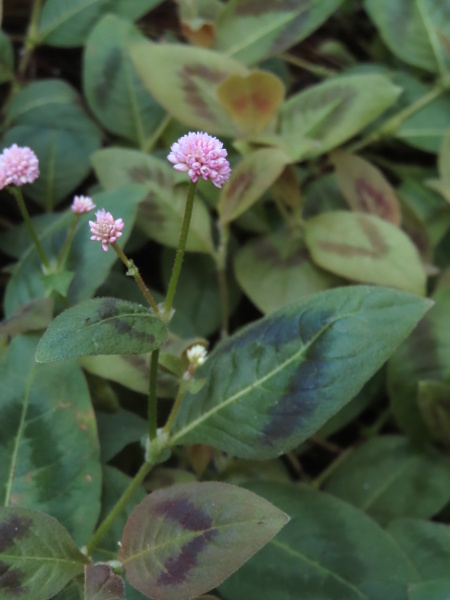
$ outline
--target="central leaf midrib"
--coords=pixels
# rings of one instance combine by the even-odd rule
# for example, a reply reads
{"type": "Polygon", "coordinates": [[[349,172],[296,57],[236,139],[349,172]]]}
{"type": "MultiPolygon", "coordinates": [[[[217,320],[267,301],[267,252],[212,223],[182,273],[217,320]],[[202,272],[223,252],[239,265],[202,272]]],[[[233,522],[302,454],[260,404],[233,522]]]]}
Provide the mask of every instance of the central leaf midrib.
{"type": "Polygon", "coordinates": [[[294,354],[271,371],[269,371],[266,375],[240,390],[219,404],[204,413],[199,417],[180,430],[172,436],[170,441],[175,444],[178,439],[208,419],[213,415],[229,405],[247,395],[283,370],[291,364],[297,361],[324,332],[335,323],[341,319],[353,316],[358,313],[349,313],[340,315],[328,323],[318,331],[314,337],[308,343],[304,345],[294,354]]]}

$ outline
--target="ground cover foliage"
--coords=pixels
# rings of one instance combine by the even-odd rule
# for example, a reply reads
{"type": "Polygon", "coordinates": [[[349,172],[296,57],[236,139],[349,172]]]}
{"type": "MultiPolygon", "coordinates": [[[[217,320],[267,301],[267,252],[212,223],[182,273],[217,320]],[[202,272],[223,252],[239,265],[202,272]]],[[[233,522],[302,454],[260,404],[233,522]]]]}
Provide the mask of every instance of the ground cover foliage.
{"type": "Polygon", "coordinates": [[[450,595],[450,7],[440,0],[95,0],[3,0],[0,4],[0,82],[2,147],[29,146],[39,158],[39,178],[21,187],[40,249],[34,244],[9,187],[0,191],[0,242],[2,313],[0,324],[0,600],[184,600],[192,597],[207,600],[445,600],[450,595]],[[203,131],[223,141],[233,171],[221,188],[201,179],[195,185],[166,159],[174,142],[189,132],[203,131]],[[127,270],[116,253],[91,240],[88,214],[74,215],[70,207],[75,194],[84,194],[125,224],[116,244],[131,258],[127,270]],[[175,294],[172,269],[192,191],[196,192],[181,272],[175,294]],[[148,288],[137,287],[140,272],[148,288]]]}

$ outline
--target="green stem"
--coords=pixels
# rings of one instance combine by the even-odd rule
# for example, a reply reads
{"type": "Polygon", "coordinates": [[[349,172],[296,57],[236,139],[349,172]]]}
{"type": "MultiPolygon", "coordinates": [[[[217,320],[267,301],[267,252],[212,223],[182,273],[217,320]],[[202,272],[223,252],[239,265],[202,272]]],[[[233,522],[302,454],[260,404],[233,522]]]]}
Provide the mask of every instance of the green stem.
{"type": "Polygon", "coordinates": [[[322,77],[330,77],[335,76],[336,72],[323,66],[314,64],[299,57],[288,53],[283,53],[280,57],[289,63],[306,70],[317,76],[322,77]]]}
{"type": "Polygon", "coordinates": [[[319,489],[324,481],[329,478],[329,477],[348,457],[354,450],[354,447],[349,447],[340,454],[317,478],[312,481],[310,485],[315,489],[319,489]]]}
{"type": "Polygon", "coordinates": [[[228,300],[228,290],[226,274],[227,251],[229,236],[229,230],[227,226],[220,223],[218,226],[220,239],[219,244],[216,261],[217,261],[217,269],[219,293],[221,313],[222,328],[221,333],[222,339],[228,336],[229,305],[228,300]]]}
{"type": "Polygon", "coordinates": [[[23,76],[26,70],[33,51],[39,42],[38,37],[40,14],[41,16],[42,0],[34,0],[31,17],[26,36],[24,49],[18,68],[18,73],[19,77],[23,76]]]}
{"type": "Polygon", "coordinates": [[[346,148],[347,151],[351,153],[357,152],[366,146],[383,138],[393,133],[401,126],[403,122],[445,92],[444,86],[438,86],[433,88],[410,105],[391,117],[375,130],[365,137],[346,148]]]}
{"type": "Polygon", "coordinates": [[[149,394],[148,403],[148,425],[149,441],[156,439],[157,435],[157,377],[159,357],[159,348],[151,353],[150,368],[149,394]]]}
{"type": "Polygon", "coordinates": [[[132,260],[127,258],[121,247],[116,244],[118,243],[112,243],[111,245],[128,270],[127,274],[132,275],[146,300],[156,314],[159,314],[159,309],[152,295],[145,284],[136,266],[132,260]]]}
{"type": "Polygon", "coordinates": [[[167,114],[161,121],[158,127],[151,137],[144,141],[143,147],[142,149],[145,153],[149,153],[153,148],[160,137],[172,119],[171,115],[167,114]]]}
{"type": "Polygon", "coordinates": [[[38,252],[41,262],[48,271],[52,269],[48,258],[37,235],[36,231],[33,224],[25,204],[20,188],[15,186],[9,186],[7,189],[15,198],[26,226],[38,252]]]}
{"type": "Polygon", "coordinates": [[[177,396],[173,405],[167,421],[163,429],[163,433],[168,434],[170,431],[176,416],[186,393],[186,386],[184,386],[182,381],[177,396]]]}
{"type": "Polygon", "coordinates": [[[59,255],[57,262],[56,270],[58,271],[61,267],[69,251],[80,217],[80,214],[75,214],[71,226],[59,255]]]}
{"type": "Polygon", "coordinates": [[[93,551],[103,537],[109,530],[125,508],[132,497],[139,488],[146,477],[156,463],[157,455],[155,455],[147,460],[141,467],[127,488],[117,502],[111,511],[101,524],[87,545],[86,550],[87,556],[91,555],[93,551]]]}
{"type": "Polygon", "coordinates": [[[171,276],[169,283],[167,294],[164,305],[167,318],[170,314],[180,274],[188,235],[195,197],[196,186],[196,182],[190,181],[183,220],[180,235],[179,242],[171,276]]]}

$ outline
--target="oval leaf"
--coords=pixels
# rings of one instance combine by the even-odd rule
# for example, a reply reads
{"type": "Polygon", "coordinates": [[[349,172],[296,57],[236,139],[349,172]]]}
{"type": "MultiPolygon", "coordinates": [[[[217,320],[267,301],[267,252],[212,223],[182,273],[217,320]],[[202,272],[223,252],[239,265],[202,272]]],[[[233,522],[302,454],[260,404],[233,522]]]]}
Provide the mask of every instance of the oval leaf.
{"type": "Polygon", "coordinates": [[[186,125],[215,134],[235,135],[240,131],[219,103],[217,97],[217,87],[232,75],[247,76],[247,70],[239,63],[218,53],[206,49],[174,44],[157,44],[144,41],[130,46],[130,55],[144,85],[161,105],[175,118],[186,125]]]}
{"type": "Polygon", "coordinates": [[[138,304],[113,298],[96,298],[84,302],[63,312],[53,321],[40,341],[36,356],[39,363],[75,357],[105,354],[140,354],[154,350],[162,345],[167,338],[167,329],[161,318],[153,314],[150,309],[138,304]]]}
{"type": "Polygon", "coordinates": [[[287,515],[256,494],[228,484],[216,482],[195,483],[175,485],[152,493],[135,508],[128,520],[124,530],[120,559],[123,562],[129,582],[140,591],[156,600],[183,600],[194,597],[215,587],[238,568],[273,537],[288,521],[287,515]]]}
{"type": "Polygon", "coordinates": [[[227,224],[238,217],[251,207],[276,180],[281,174],[291,159],[283,151],[271,148],[256,150],[242,160],[233,171],[231,179],[221,192],[218,209],[222,226],[227,224]]]}
{"type": "Polygon", "coordinates": [[[338,275],[352,280],[393,287],[423,295],[425,292],[426,274],[415,246],[403,231],[375,216],[353,213],[346,211],[329,211],[306,221],[305,226],[305,239],[313,260],[317,265],[338,275]]]}
{"type": "Polygon", "coordinates": [[[242,458],[269,459],[294,448],[314,433],[335,413],[352,399],[407,335],[430,306],[430,301],[391,289],[358,286],[325,291],[283,309],[249,326],[216,347],[207,361],[196,373],[207,381],[196,395],[186,395],[175,421],[172,443],[206,443],[242,458]]]}
{"type": "Polygon", "coordinates": [[[93,564],[85,566],[85,600],[124,600],[125,596],[124,583],[121,577],[115,574],[109,566],[105,564],[93,564]]]}
{"type": "Polygon", "coordinates": [[[394,190],[379,169],[360,157],[343,152],[337,152],[332,155],[332,160],[335,167],[340,190],[351,208],[356,211],[372,214],[397,226],[401,224],[401,211],[399,201],[394,190]]]}
{"type": "Polygon", "coordinates": [[[0,507],[0,596],[2,600],[15,600],[19,598],[26,600],[47,600],[54,597],[71,579],[83,572],[83,566],[90,561],[78,549],[65,528],[54,518],[33,510],[15,507],[0,507]]]}

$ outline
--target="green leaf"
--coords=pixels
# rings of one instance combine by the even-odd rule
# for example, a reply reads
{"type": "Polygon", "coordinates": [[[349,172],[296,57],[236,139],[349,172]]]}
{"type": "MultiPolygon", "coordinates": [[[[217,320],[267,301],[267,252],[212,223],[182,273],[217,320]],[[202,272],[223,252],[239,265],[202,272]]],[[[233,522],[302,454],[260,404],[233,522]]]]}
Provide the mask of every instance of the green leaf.
{"type": "Polygon", "coordinates": [[[450,558],[449,533],[449,526],[445,524],[410,518],[402,518],[393,520],[386,529],[414,566],[423,580],[432,580],[448,577],[449,573],[448,569],[450,558]]]}
{"type": "Polygon", "coordinates": [[[408,517],[430,518],[439,512],[450,500],[450,479],[448,475],[450,467],[450,459],[431,448],[417,449],[410,445],[407,439],[400,436],[381,436],[370,440],[356,450],[337,468],[326,482],[324,490],[354,505],[374,518],[383,525],[392,519],[403,516],[408,517]]]}
{"type": "MultiPolygon", "coordinates": [[[[169,163],[139,151],[117,148],[109,148],[98,152],[93,157],[93,165],[100,182],[105,189],[112,190],[126,183],[140,184],[147,192],[139,208],[137,226],[151,238],[166,246],[177,248],[186,201],[187,193],[186,186],[176,186],[181,181],[187,181],[187,175],[175,172],[169,163]]],[[[212,253],[214,249],[211,234],[211,225],[209,213],[198,197],[194,205],[186,250],[194,252],[212,253]]]]}
{"type": "Polygon", "coordinates": [[[450,328],[450,289],[443,288],[437,291],[433,297],[435,304],[430,312],[412,333],[409,339],[402,344],[388,362],[387,380],[389,397],[394,414],[401,428],[413,439],[419,441],[431,441],[433,437],[424,419],[418,404],[418,385],[420,381],[431,381],[440,382],[450,385],[450,358],[449,354],[450,342],[449,336],[450,328]]]}
{"type": "Polygon", "coordinates": [[[85,600],[124,600],[124,583],[121,577],[117,575],[112,571],[111,567],[105,564],[92,564],[85,566],[85,600]]]}
{"type": "Polygon", "coordinates": [[[447,600],[450,596],[450,578],[440,580],[431,582],[429,582],[416,584],[409,587],[409,600],[447,600]]]}
{"type": "Polygon", "coordinates": [[[375,215],[397,226],[401,224],[401,208],[395,191],[379,169],[360,157],[341,151],[332,154],[332,161],[336,169],[336,174],[340,189],[352,210],[375,215]]]}
{"type": "Polygon", "coordinates": [[[40,176],[34,183],[25,187],[23,192],[49,211],[76,188],[83,180],[90,170],[90,155],[99,148],[101,141],[101,132],[84,110],[79,95],[70,85],[59,79],[35,81],[17,93],[10,106],[7,115],[7,124],[9,128],[4,135],[3,141],[6,146],[16,143],[23,146],[29,146],[36,154],[39,160],[40,176]]]}
{"type": "Polygon", "coordinates": [[[117,354],[140,354],[152,351],[160,347],[167,338],[167,328],[161,318],[153,314],[148,307],[115,298],[95,298],[81,303],[64,311],[54,319],[39,343],[36,356],[37,362],[46,362],[82,356],[117,354]]]}
{"type": "Polygon", "coordinates": [[[53,307],[54,303],[51,298],[43,298],[31,302],[21,307],[10,317],[0,322],[0,336],[4,335],[10,336],[46,328],[50,323],[53,317],[53,307]]]}
{"type": "Polygon", "coordinates": [[[84,58],[83,83],[86,97],[90,108],[100,122],[110,131],[134,142],[142,148],[145,148],[146,143],[160,124],[164,116],[164,112],[143,86],[128,55],[128,46],[132,40],[139,40],[143,37],[135,26],[112,15],[107,15],[94,27],[87,41],[84,58]]]}
{"type": "Polygon", "coordinates": [[[425,293],[426,274],[421,262],[417,249],[404,232],[391,224],[375,216],[345,211],[327,211],[305,222],[305,240],[314,262],[319,266],[343,277],[356,281],[394,287],[422,295],[425,293]]]}
{"type": "Polygon", "coordinates": [[[357,286],[325,291],[283,309],[247,327],[216,347],[204,365],[197,370],[198,377],[206,378],[205,386],[195,395],[186,394],[174,425],[172,443],[205,443],[240,457],[261,460],[271,458],[294,448],[318,430],[328,419],[353,398],[407,335],[430,306],[429,301],[391,289],[357,286]]]}
{"type": "Polygon", "coordinates": [[[49,365],[39,365],[35,363],[35,357],[37,338],[29,336],[17,336],[0,357],[0,462],[0,504],[18,506],[47,512],[59,520],[68,530],[79,545],[83,545],[92,533],[97,520],[100,507],[100,494],[101,478],[95,418],[90,401],[88,389],[80,368],[72,361],[49,365]]]}
{"type": "Polygon", "coordinates": [[[434,440],[447,446],[450,446],[450,385],[435,381],[420,381],[418,385],[418,398],[417,396],[418,405],[424,420],[433,436],[434,440]]]}
{"type": "Polygon", "coordinates": [[[450,40],[450,17],[446,5],[437,0],[397,0],[393,2],[389,0],[364,0],[365,8],[377,27],[384,42],[395,55],[407,63],[427,70],[436,73],[444,74],[450,66],[448,47],[450,40]]]}
{"type": "MultiPolygon", "coordinates": [[[[10,81],[14,75],[14,54],[12,44],[10,39],[8,35],[2,30],[0,30],[0,84],[10,81]]],[[[1,5],[0,7],[0,26],[1,24],[1,5]]]]}
{"type": "Polygon", "coordinates": [[[61,590],[69,581],[82,572],[88,560],[78,549],[65,528],[55,519],[47,515],[30,509],[14,507],[0,507],[0,600],[15,600],[19,598],[26,600],[48,600],[61,590]]]}
{"type": "Polygon", "coordinates": [[[306,90],[294,95],[284,103],[280,111],[280,136],[261,136],[262,141],[266,140],[279,146],[287,152],[294,161],[309,157],[319,156],[349,139],[373,121],[395,102],[401,91],[398,87],[392,84],[388,78],[377,74],[363,74],[359,75],[342,76],[310,87],[306,90]]]}
{"type": "Polygon", "coordinates": [[[239,133],[239,128],[229,117],[226,111],[218,101],[217,92],[218,86],[232,75],[247,76],[248,70],[238,62],[217,52],[201,48],[178,44],[159,44],[142,41],[130,45],[129,49],[131,58],[143,84],[157,101],[176,119],[187,126],[214,134],[222,134],[231,137],[239,133]]]}
{"type": "Polygon", "coordinates": [[[163,0],[71,0],[68,4],[67,0],[47,0],[43,7],[39,24],[38,37],[38,43],[62,47],[82,46],[89,32],[95,24],[103,15],[111,13],[130,20],[137,19],[159,4],[163,0]]]}
{"type": "Polygon", "coordinates": [[[138,441],[148,433],[148,428],[145,420],[134,413],[122,409],[113,414],[100,412],[97,413],[97,422],[99,439],[100,443],[101,459],[104,463],[108,462],[126,446],[131,443],[138,441]]]}
{"type": "Polygon", "coordinates": [[[254,0],[232,0],[227,3],[217,22],[215,47],[225,55],[234,57],[244,64],[252,64],[284,51],[306,38],[334,13],[344,0],[305,0],[301,2],[291,2],[287,0],[267,0],[262,4],[254,0]]]}
{"type": "Polygon", "coordinates": [[[251,207],[276,180],[280,176],[290,159],[283,151],[271,148],[267,148],[254,151],[242,159],[233,171],[233,177],[230,184],[224,187],[221,191],[218,209],[221,224],[226,225],[238,217],[251,207]]]}
{"type": "Polygon", "coordinates": [[[144,594],[163,600],[184,600],[208,591],[220,583],[270,540],[287,523],[287,516],[268,502],[248,491],[228,484],[216,482],[195,483],[175,485],[152,493],[135,508],[125,526],[120,556],[131,584],[144,594]]]}
{"type": "Polygon", "coordinates": [[[248,488],[266,498],[291,516],[291,520],[271,542],[220,587],[221,596],[226,600],[247,600],[254,597],[260,600],[289,600],[300,598],[312,600],[406,600],[407,583],[419,581],[415,570],[390,537],[374,522],[355,508],[326,494],[292,484],[271,483],[252,483],[248,488]]]}
{"type": "Polygon", "coordinates": [[[237,280],[246,294],[263,313],[270,313],[299,299],[310,294],[330,288],[337,282],[337,278],[315,266],[311,260],[303,239],[295,232],[291,230],[283,230],[255,239],[246,244],[237,252],[234,263],[234,267],[237,280]]]}
{"type": "Polygon", "coordinates": [[[116,382],[131,390],[144,394],[148,394],[149,376],[149,360],[147,355],[100,355],[98,356],[86,356],[79,359],[80,364],[89,372],[101,378],[116,382]]]}

